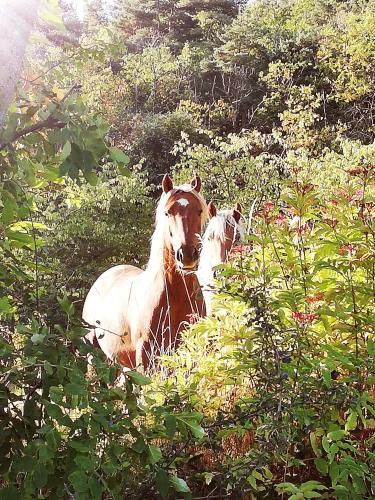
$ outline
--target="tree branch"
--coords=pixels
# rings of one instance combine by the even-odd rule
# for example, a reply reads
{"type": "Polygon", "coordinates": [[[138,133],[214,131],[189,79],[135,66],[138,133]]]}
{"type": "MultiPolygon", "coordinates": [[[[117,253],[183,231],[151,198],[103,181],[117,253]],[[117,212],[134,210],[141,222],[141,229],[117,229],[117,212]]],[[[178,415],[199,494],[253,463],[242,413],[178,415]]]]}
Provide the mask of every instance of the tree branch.
{"type": "MultiPolygon", "coordinates": [[[[51,114],[44,120],[24,128],[15,132],[10,140],[5,143],[0,144],[0,150],[4,149],[15,141],[33,132],[45,129],[57,129],[65,127],[65,123],[60,121],[51,114]]],[[[64,96],[58,104],[56,108],[57,110],[61,105],[72,92],[79,89],[81,87],[75,83],[64,96]]]]}
{"type": "Polygon", "coordinates": [[[46,119],[42,121],[27,127],[16,132],[10,140],[4,144],[0,144],[0,150],[5,148],[15,141],[33,132],[41,130],[47,128],[51,129],[58,128],[62,128],[65,124],[59,121],[51,115],[46,119]]]}

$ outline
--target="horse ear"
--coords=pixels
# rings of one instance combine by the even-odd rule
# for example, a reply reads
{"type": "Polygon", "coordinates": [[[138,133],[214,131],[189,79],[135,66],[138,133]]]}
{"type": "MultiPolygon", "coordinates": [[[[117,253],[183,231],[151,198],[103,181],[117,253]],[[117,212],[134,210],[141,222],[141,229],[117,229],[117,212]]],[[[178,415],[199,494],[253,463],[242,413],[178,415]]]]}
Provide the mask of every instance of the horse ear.
{"type": "Polygon", "coordinates": [[[168,174],[165,174],[162,181],[162,188],[164,193],[166,194],[173,189],[173,184],[168,174]]]}
{"type": "Polygon", "coordinates": [[[212,201],[210,201],[207,207],[208,215],[210,219],[217,215],[217,211],[216,207],[212,201]]]}
{"type": "Polygon", "coordinates": [[[234,209],[232,214],[234,218],[237,223],[239,222],[241,217],[242,209],[241,205],[237,202],[234,209]]]}
{"type": "Polygon", "coordinates": [[[195,174],[191,182],[191,184],[192,188],[196,190],[198,192],[200,192],[201,186],[201,180],[199,176],[195,174]]]}

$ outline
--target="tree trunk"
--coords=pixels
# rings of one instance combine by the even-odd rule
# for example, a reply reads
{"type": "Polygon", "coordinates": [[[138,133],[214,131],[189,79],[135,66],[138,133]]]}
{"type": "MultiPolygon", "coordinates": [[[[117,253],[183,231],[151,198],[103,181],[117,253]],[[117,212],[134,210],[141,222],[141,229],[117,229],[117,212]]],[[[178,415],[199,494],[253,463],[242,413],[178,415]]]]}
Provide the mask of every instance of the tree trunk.
{"type": "Polygon", "coordinates": [[[35,21],[37,17],[37,13],[40,0],[1,0],[0,3],[0,129],[3,125],[4,119],[10,103],[22,69],[22,64],[28,40],[35,21]]]}

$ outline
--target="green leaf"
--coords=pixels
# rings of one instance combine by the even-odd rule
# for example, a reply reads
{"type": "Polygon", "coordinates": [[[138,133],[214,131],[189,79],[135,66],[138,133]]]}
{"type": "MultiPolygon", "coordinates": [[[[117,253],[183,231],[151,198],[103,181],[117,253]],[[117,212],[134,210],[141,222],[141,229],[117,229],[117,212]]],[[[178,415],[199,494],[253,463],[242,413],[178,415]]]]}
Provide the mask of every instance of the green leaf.
{"type": "Polygon", "coordinates": [[[142,386],[143,385],[149,385],[151,382],[150,378],[146,377],[140,373],[134,370],[130,370],[132,371],[128,371],[124,374],[129,377],[134,384],[142,386]]]}
{"type": "Polygon", "coordinates": [[[171,414],[167,414],[165,418],[166,433],[169,440],[173,439],[174,436],[176,431],[176,420],[175,416],[171,414]]]}
{"type": "Polygon", "coordinates": [[[324,490],[328,488],[322,484],[320,482],[313,480],[309,480],[311,481],[304,482],[300,487],[300,488],[303,492],[315,490],[324,490]]]}
{"type": "Polygon", "coordinates": [[[0,314],[8,314],[14,311],[14,309],[9,300],[8,297],[1,297],[0,300],[0,314]]]}
{"type": "Polygon", "coordinates": [[[46,401],[45,404],[45,408],[47,412],[48,415],[52,418],[58,420],[58,421],[64,417],[64,415],[61,409],[58,405],[53,404],[46,401]]]}
{"type": "Polygon", "coordinates": [[[68,298],[66,294],[61,298],[58,297],[57,299],[60,305],[63,310],[67,315],[69,317],[73,316],[75,312],[75,309],[74,304],[71,303],[68,298]]]}
{"type": "Polygon", "coordinates": [[[132,449],[137,453],[141,453],[145,450],[146,446],[146,445],[143,438],[142,437],[138,437],[137,441],[133,444],[132,449]]]}
{"type": "Polygon", "coordinates": [[[64,386],[65,393],[72,395],[79,395],[83,396],[86,395],[86,387],[83,385],[82,385],[75,383],[69,383],[64,386]]]}
{"type": "Polygon", "coordinates": [[[157,463],[162,457],[162,454],[160,448],[157,447],[152,445],[148,445],[149,455],[150,463],[153,464],[157,463]]]}
{"type": "Polygon", "coordinates": [[[93,499],[97,500],[101,500],[103,491],[103,488],[99,480],[95,477],[91,477],[88,482],[89,489],[93,499]]]}
{"type": "Polygon", "coordinates": [[[75,471],[68,476],[68,478],[70,482],[73,486],[76,492],[82,493],[87,492],[88,488],[89,488],[87,475],[82,471],[75,471]]]}
{"type": "Polygon", "coordinates": [[[41,488],[46,485],[48,477],[47,470],[44,464],[40,463],[38,463],[34,471],[33,475],[34,479],[34,483],[36,487],[37,488],[41,488]]]}
{"type": "Polygon", "coordinates": [[[340,473],[340,469],[339,466],[337,462],[333,462],[330,466],[329,470],[329,474],[331,478],[332,484],[334,486],[335,486],[340,473]]]}
{"type": "Polygon", "coordinates": [[[119,172],[125,177],[129,177],[131,174],[130,169],[123,165],[118,165],[119,172]]]}
{"type": "Polygon", "coordinates": [[[327,435],[327,438],[333,441],[341,440],[346,434],[346,431],[344,430],[336,430],[331,432],[330,431],[327,435]]]}
{"type": "Polygon", "coordinates": [[[367,341],[367,348],[369,356],[374,357],[375,357],[375,341],[370,338],[368,338],[367,341]]]}
{"type": "Polygon", "coordinates": [[[32,343],[37,345],[42,344],[45,340],[46,335],[42,334],[33,334],[31,337],[31,341],[32,343]]]}
{"type": "Polygon", "coordinates": [[[357,419],[358,415],[357,412],[353,411],[349,413],[345,426],[345,430],[348,431],[353,430],[357,428],[357,419]]]}
{"type": "Polygon", "coordinates": [[[59,433],[56,429],[52,429],[46,433],[46,441],[48,445],[48,447],[56,452],[61,441],[61,438],[59,433]]]}
{"type": "Polygon", "coordinates": [[[60,154],[60,160],[63,161],[70,155],[71,151],[71,145],[70,141],[67,141],[64,146],[60,154]]]}
{"type": "Polygon", "coordinates": [[[334,492],[338,494],[337,498],[347,498],[348,490],[345,486],[341,485],[338,485],[334,487],[334,492]],[[344,494],[345,496],[343,497],[342,495],[344,494]]]}
{"type": "Polygon", "coordinates": [[[48,375],[52,375],[53,373],[53,368],[50,363],[46,360],[43,365],[44,369],[47,374],[48,375]]]}
{"type": "Polygon", "coordinates": [[[255,477],[253,475],[249,475],[251,476],[248,476],[246,480],[247,480],[247,481],[254,490],[257,490],[257,483],[255,477]]]}
{"type": "Polygon", "coordinates": [[[190,489],[185,481],[175,476],[170,476],[169,478],[169,482],[175,491],[182,493],[190,493],[190,489]]]}
{"type": "Polygon", "coordinates": [[[322,445],[324,450],[328,453],[329,453],[330,449],[330,444],[326,436],[323,436],[322,441],[322,445]]]}
{"type": "Polygon", "coordinates": [[[253,470],[251,474],[252,474],[252,476],[261,481],[265,481],[264,480],[263,476],[256,470],[253,470]]]}
{"type": "Polygon", "coordinates": [[[110,155],[110,156],[113,161],[127,165],[130,161],[129,157],[121,150],[120,149],[115,147],[111,147],[110,149],[109,147],[110,155]]]}
{"type": "Polygon", "coordinates": [[[98,183],[98,177],[95,172],[91,171],[84,171],[84,176],[88,183],[92,186],[96,186],[98,183]]]}
{"type": "Polygon", "coordinates": [[[17,211],[17,204],[15,200],[11,194],[6,192],[6,198],[4,202],[3,203],[3,209],[1,217],[3,224],[7,226],[13,222],[15,215],[17,211]]]}
{"type": "Polygon", "coordinates": [[[278,492],[285,492],[285,491],[293,493],[298,493],[299,491],[297,487],[292,483],[288,482],[284,482],[276,485],[276,488],[278,492]]]}
{"type": "Polygon", "coordinates": [[[67,443],[70,447],[80,452],[85,453],[89,451],[90,449],[90,447],[88,445],[78,441],[71,441],[67,443]]]}
{"type": "Polygon", "coordinates": [[[273,478],[273,475],[269,468],[265,466],[262,470],[263,470],[265,476],[270,480],[274,479],[273,478]]]}
{"type": "Polygon", "coordinates": [[[203,437],[205,433],[204,430],[196,420],[195,417],[191,417],[187,415],[188,416],[180,416],[176,417],[178,421],[182,422],[190,431],[193,435],[195,437],[199,439],[203,437]]]}
{"type": "Polygon", "coordinates": [[[156,472],[156,485],[160,494],[162,498],[167,498],[168,496],[169,491],[170,487],[169,476],[164,470],[160,469],[156,472]]]}
{"type": "Polygon", "coordinates": [[[314,463],[318,471],[324,475],[326,475],[328,472],[328,464],[326,460],[322,458],[316,458],[314,461],[314,463]]]}
{"type": "Polygon", "coordinates": [[[310,435],[310,441],[312,448],[314,452],[317,457],[320,457],[322,453],[318,445],[316,433],[315,432],[311,432],[310,435]]]}
{"type": "Polygon", "coordinates": [[[77,465],[79,469],[83,470],[85,472],[92,472],[95,468],[95,459],[92,457],[85,455],[80,454],[75,457],[74,461],[77,465]]]}

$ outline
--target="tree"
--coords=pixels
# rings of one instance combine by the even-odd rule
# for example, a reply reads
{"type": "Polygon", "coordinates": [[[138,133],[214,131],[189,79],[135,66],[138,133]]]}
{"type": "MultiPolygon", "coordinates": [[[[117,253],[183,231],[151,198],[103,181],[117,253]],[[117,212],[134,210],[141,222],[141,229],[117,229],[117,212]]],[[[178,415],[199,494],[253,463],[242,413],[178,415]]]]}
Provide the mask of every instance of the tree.
{"type": "Polygon", "coordinates": [[[137,2],[130,0],[123,0],[121,4],[123,13],[121,22],[121,26],[126,37],[130,50],[140,51],[145,45],[165,43],[175,52],[179,53],[185,43],[205,43],[209,41],[217,41],[216,35],[223,31],[236,15],[238,11],[238,3],[233,0],[207,0],[203,3],[192,0],[144,0],[137,2]]]}

